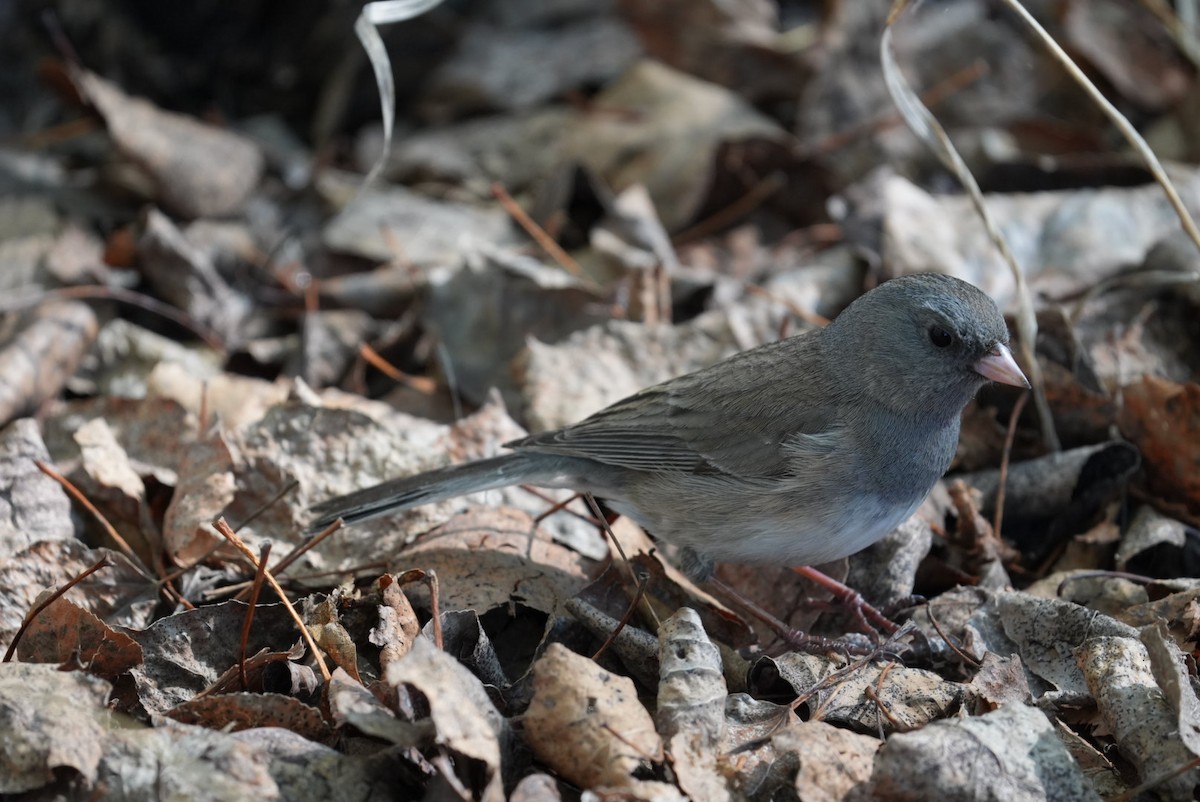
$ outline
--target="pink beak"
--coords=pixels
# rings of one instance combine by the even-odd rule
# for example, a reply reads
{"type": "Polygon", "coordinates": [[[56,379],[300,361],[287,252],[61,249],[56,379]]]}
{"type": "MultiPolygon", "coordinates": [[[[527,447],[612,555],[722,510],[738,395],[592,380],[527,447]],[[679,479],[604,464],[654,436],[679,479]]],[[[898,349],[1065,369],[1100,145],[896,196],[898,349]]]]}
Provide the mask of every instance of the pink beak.
{"type": "Polygon", "coordinates": [[[1029,382],[1013,358],[1008,348],[1002,344],[997,344],[988,354],[975,363],[974,370],[981,375],[993,381],[1014,386],[1030,388],[1029,382]]]}

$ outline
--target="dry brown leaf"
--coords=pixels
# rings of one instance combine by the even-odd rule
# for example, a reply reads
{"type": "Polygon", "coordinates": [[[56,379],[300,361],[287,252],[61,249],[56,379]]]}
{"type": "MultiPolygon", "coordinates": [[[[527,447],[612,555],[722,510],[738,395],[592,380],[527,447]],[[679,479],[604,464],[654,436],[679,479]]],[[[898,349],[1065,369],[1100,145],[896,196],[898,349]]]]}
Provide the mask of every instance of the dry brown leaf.
{"type": "Polygon", "coordinates": [[[555,781],[550,775],[538,773],[526,776],[519,782],[510,796],[510,802],[561,802],[562,797],[555,781]]]}
{"type": "Polygon", "coordinates": [[[984,656],[982,665],[967,687],[967,691],[975,701],[977,714],[997,709],[1007,703],[1026,704],[1031,702],[1032,696],[1020,658],[1015,655],[1004,657],[988,651],[984,656]]]}
{"type": "Polygon", "coordinates": [[[322,649],[330,656],[336,665],[344,670],[355,681],[362,682],[358,669],[357,648],[352,635],[340,621],[339,610],[340,590],[335,589],[333,593],[312,603],[313,596],[307,599],[302,618],[317,644],[322,649]]]}
{"type": "MultiPolygon", "coordinates": [[[[198,693],[216,684],[231,667],[235,668],[242,654],[241,634],[248,606],[239,602],[226,602],[180,612],[157,620],[143,630],[127,633],[142,646],[144,662],[132,670],[140,706],[147,711],[161,713],[191,699],[198,693]]],[[[298,637],[295,624],[280,604],[261,604],[256,608],[245,654],[255,654],[264,649],[279,655],[278,644],[293,644],[298,637]]]]}
{"type": "Polygon", "coordinates": [[[0,340],[0,373],[5,379],[0,385],[0,425],[37,409],[39,405],[59,394],[82,361],[98,332],[97,318],[89,305],[75,301],[56,301],[40,305],[20,316],[16,324],[0,340]]]}
{"type": "Polygon", "coordinates": [[[1181,648],[1192,651],[1200,634],[1200,589],[1193,589],[1171,594],[1159,599],[1128,607],[1120,612],[1117,616],[1121,621],[1139,629],[1161,622],[1167,626],[1171,636],[1181,648]]]}
{"type": "Polygon", "coordinates": [[[404,592],[393,576],[384,576],[379,579],[381,602],[378,606],[379,623],[370,631],[369,640],[373,645],[380,647],[380,669],[384,674],[392,663],[404,657],[421,631],[417,616],[404,592]]]}
{"type": "MultiPolygon", "coordinates": [[[[74,432],[74,439],[79,448],[80,462],[78,470],[72,471],[70,478],[87,499],[100,510],[104,517],[116,530],[145,564],[152,565],[155,552],[160,547],[156,527],[144,527],[146,492],[145,484],[117,439],[115,434],[104,419],[96,417],[81,426],[74,432]]],[[[101,545],[117,548],[120,544],[112,543],[106,532],[101,545]]]]}
{"type": "MultiPolygon", "coordinates": [[[[1155,680],[1147,652],[1135,633],[1134,637],[1094,637],[1082,643],[1074,652],[1102,717],[1122,754],[1131,762],[1142,781],[1167,776],[1193,759],[1180,737],[1180,720],[1155,680]]],[[[1189,799],[1200,780],[1200,770],[1194,770],[1171,777],[1158,786],[1157,792],[1167,799],[1189,799]]]]}
{"type": "Polygon", "coordinates": [[[1177,732],[1184,745],[1193,756],[1200,756],[1200,705],[1189,669],[1189,660],[1167,636],[1166,627],[1161,622],[1141,629],[1142,643],[1146,648],[1153,674],[1177,718],[1177,732]]]}
{"type": "Polygon", "coordinates": [[[1140,450],[1150,490],[1158,496],[1186,506],[1193,517],[1200,517],[1200,435],[1200,385],[1193,382],[1183,384],[1148,375],[1141,382],[1124,387],[1125,404],[1120,415],[1120,429],[1140,450]]]}
{"type": "MultiPolygon", "coordinates": [[[[18,647],[18,657],[22,662],[62,664],[69,669],[82,668],[95,675],[113,681],[120,675],[143,662],[142,648],[129,636],[108,626],[93,613],[80,607],[64,597],[59,597],[31,622],[18,647]]],[[[35,606],[53,591],[47,590],[35,602],[35,606]]]]}
{"type": "Polygon", "coordinates": [[[197,435],[196,421],[186,410],[172,400],[157,398],[138,399],[107,395],[93,398],[68,401],[58,406],[55,415],[46,419],[44,426],[46,444],[56,464],[67,470],[82,458],[75,433],[92,419],[101,418],[112,431],[118,443],[128,455],[133,467],[144,480],[151,476],[164,485],[173,486],[178,482],[178,467],[187,453],[180,443],[190,443],[197,435]]]}
{"type": "Polygon", "coordinates": [[[401,720],[360,683],[352,679],[341,668],[336,668],[326,689],[330,718],[338,727],[350,726],[367,735],[406,747],[414,747],[433,741],[433,728],[401,720]]]}
{"type": "Polygon", "coordinates": [[[792,787],[798,766],[794,753],[782,752],[776,749],[775,738],[801,723],[796,713],[788,706],[756,699],[744,693],[734,693],[727,696],[725,712],[725,736],[720,748],[722,756],[722,769],[741,793],[753,799],[770,798],[781,789],[792,787]]]}
{"type": "Polygon", "coordinates": [[[668,230],[677,230],[702,210],[718,182],[713,181],[723,164],[738,163],[740,177],[749,185],[776,169],[794,168],[801,161],[782,127],[731,92],[648,59],[636,64],[592,100],[597,113],[578,118],[565,143],[568,158],[580,162],[600,176],[617,193],[636,183],[645,185],[668,230]],[[745,146],[746,153],[722,153],[722,146],[745,146]]]}
{"type": "Polygon", "coordinates": [[[179,464],[178,483],[165,515],[163,525],[163,545],[177,564],[189,564],[205,556],[214,544],[223,541],[212,527],[212,521],[216,520],[233,500],[236,492],[235,459],[229,443],[219,430],[213,429],[207,435],[189,443],[181,444],[182,458],[179,464]]]}
{"type": "Polygon", "coordinates": [[[1010,703],[984,716],[935,722],[919,730],[893,735],[876,755],[868,798],[902,802],[922,802],[945,799],[986,799],[1013,802],[1044,802],[1049,799],[1101,802],[1062,743],[1055,736],[1051,723],[1038,708],[1010,703]]]}
{"type": "Polygon", "coordinates": [[[648,4],[627,0],[619,4],[622,12],[633,26],[648,54],[678,69],[735,90],[750,99],[774,100],[783,97],[798,97],[803,91],[805,79],[811,71],[811,62],[803,56],[788,37],[780,36],[779,7],[767,3],[667,2],[648,4]]]}
{"type": "MultiPolygon", "coordinates": [[[[504,507],[491,509],[477,507],[457,515],[393,558],[393,564],[400,568],[416,568],[437,573],[443,606],[484,611],[515,602],[549,614],[558,612],[567,599],[575,595],[588,581],[589,562],[577,553],[551,540],[527,513],[504,507]]],[[[425,599],[424,591],[413,587],[414,598],[425,599]]]]}
{"type": "MultiPolygon", "coordinates": [[[[973,647],[980,659],[987,650],[1002,654],[1018,654],[1027,671],[1061,691],[1082,699],[1089,694],[1089,685],[1078,665],[1062,657],[1092,637],[1107,636],[1136,640],[1136,630],[1107,616],[1060,599],[1041,599],[1016,591],[996,594],[992,601],[976,612],[971,621],[978,645],[973,647]]],[[[1045,686],[1032,687],[1036,697],[1045,692],[1045,686]]]]}
{"type": "Polygon", "coordinates": [[[573,652],[559,644],[551,644],[533,667],[534,696],[525,718],[525,735],[536,756],[569,781],[585,789],[605,788],[640,794],[662,785],[635,778],[635,773],[639,768],[662,758],[662,744],[649,714],[639,701],[632,680],[608,672],[589,659],[573,652]]]}
{"type": "Polygon", "coordinates": [[[113,139],[122,152],[144,169],[155,182],[157,199],[166,207],[186,217],[220,216],[236,210],[258,183],[264,166],[263,156],[255,144],[242,136],[206,125],[186,116],[160,110],[146,100],[129,97],[113,84],[85,70],[73,69],[72,77],[78,90],[103,116],[113,139]]]}
{"type": "Polygon", "coordinates": [[[407,685],[416,689],[426,698],[435,730],[435,742],[464,759],[455,766],[459,781],[484,802],[504,802],[501,762],[509,735],[508,723],[496,710],[479,680],[453,658],[438,649],[427,638],[418,638],[407,656],[389,667],[385,680],[393,686],[407,685]]]}
{"type": "Polygon", "coordinates": [[[139,253],[138,264],[142,274],[158,295],[186,312],[191,318],[215,332],[222,340],[233,345],[239,345],[245,338],[242,325],[252,310],[250,299],[237,291],[225,280],[209,253],[190,242],[172,221],[156,209],[151,209],[144,216],[137,243],[139,253]]]}
{"type": "Polygon", "coordinates": [[[944,680],[933,672],[887,663],[870,663],[829,683],[831,674],[842,667],[841,663],[813,655],[794,652],[778,656],[771,661],[782,679],[788,683],[798,696],[819,688],[806,704],[809,719],[842,724],[866,731],[901,732],[912,730],[947,715],[959,705],[964,692],[963,686],[944,680]]]}
{"type": "Polygon", "coordinates": [[[835,727],[823,722],[810,721],[797,724],[772,738],[773,747],[779,755],[797,754],[799,767],[794,780],[794,788],[800,802],[848,802],[867,799],[860,791],[870,779],[874,757],[881,744],[878,739],[835,727]]]}
{"type": "Polygon", "coordinates": [[[332,739],[332,729],[322,718],[319,710],[290,696],[268,693],[231,693],[206,696],[185,702],[165,712],[165,716],[182,723],[199,725],[214,730],[228,732],[264,727],[278,727],[286,729],[311,740],[322,742],[332,739]]]}
{"type": "Polygon", "coordinates": [[[124,555],[104,549],[88,549],[81,541],[73,540],[44,540],[8,559],[0,560],[0,647],[6,647],[38,596],[47,588],[58,588],[106,555],[109,566],[90,576],[84,584],[71,590],[66,598],[112,625],[136,627],[144,626],[157,603],[157,588],[124,555]]]}
{"type": "Polygon", "coordinates": [[[720,651],[709,639],[695,610],[685,607],[663,622],[659,630],[661,678],[659,682],[655,723],[666,744],[679,786],[692,799],[718,800],[731,798],[725,778],[717,771],[718,747],[724,736],[726,688],[720,651]]]}
{"type": "Polygon", "coordinates": [[[0,793],[11,794],[34,790],[50,783],[58,770],[69,769],[78,772],[87,783],[94,781],[108,737],[106,704],[111,687],[107,682],[80,672],[63,672],[52,666],[0,662],[0,721],[5,722],[0,740],[0,793]]]}
{"type": "Polygon", "coordinates": [[[173,401],[193,416],[198,416],[202,408],[208,412],[209,422],[219,420],[228,432],[236,432],[261,419],[269,408],[286,400],[292,382],[288,380],[270,381],[223,372],[213,376],[200,374],[192,367],[171,361],[156,363],[146,379],[147,397],[173,401]]]}
{"type": "Polygon", "coordinates": [[[71,539],[75,535],[70,513],[70,501],[62,487],[36,467],[34,460],[49,462],[50,458],[36,420],[24,417],[0,429],[0,564],[13,555],[39,541],[71,539]]]}

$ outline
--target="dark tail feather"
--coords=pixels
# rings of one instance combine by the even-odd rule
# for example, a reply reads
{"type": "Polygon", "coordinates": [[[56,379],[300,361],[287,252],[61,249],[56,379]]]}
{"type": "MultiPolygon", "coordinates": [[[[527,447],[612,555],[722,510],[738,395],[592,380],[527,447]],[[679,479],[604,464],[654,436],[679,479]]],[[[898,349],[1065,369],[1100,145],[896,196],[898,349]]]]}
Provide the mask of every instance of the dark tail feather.
{"type": "Polygon", "coordinates": [[[386,481],[380,484],[322,502],[309,509],[316,516],[309,527],[309,532],[319,532],[341,517],[346,524],[357,523],[386,513],[444,500],[467,494],[536,480],[531,470],[530,454],[512,453],[459,465],[455,465],[411,476],[386,481]]]}

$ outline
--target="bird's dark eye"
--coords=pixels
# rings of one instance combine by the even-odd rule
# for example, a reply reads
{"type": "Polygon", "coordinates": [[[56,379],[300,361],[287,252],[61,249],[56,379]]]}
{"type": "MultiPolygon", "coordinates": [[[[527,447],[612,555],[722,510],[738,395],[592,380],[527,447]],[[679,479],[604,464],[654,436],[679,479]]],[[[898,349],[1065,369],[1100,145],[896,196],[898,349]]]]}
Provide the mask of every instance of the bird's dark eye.
{"type": "Polygon", "coordinates": [[[939,326],[934,326],[929,329],[929,337],[931,342],[938,348],[944,348],[949,346],[953,340],[952,334],[944,328],[939,326]]]}

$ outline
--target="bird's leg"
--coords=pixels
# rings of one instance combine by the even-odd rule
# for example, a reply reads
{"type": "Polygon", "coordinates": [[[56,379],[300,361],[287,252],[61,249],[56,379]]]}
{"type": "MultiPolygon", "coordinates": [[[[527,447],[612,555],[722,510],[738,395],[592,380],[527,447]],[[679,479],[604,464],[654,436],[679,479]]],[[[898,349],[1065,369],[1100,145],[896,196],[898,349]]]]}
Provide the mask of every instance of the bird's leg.
{"type": "Polygon", "coordinates": [[[727,603],[740,611],[743,615],[747,614],[763,623],[769,630],[789,646],[803,652],[821,655],[834,653],[847,655],[864,652],[864,645],[840,639],[834,639],[810,635],[789,626],[771,613],[715,577],[711,575],[703,582],[727,603]]]}
{"type": "Polygon", "coordinates": [[[800,566],[791,568],[794,572],[831,593],[838,602],[850,609],[853,616],[865,632],[879,631],[889,635],[897,632],[897,626],[864,599],[861,594],[848,586],[811,567],[800,566]]]}

